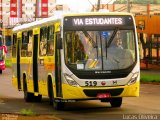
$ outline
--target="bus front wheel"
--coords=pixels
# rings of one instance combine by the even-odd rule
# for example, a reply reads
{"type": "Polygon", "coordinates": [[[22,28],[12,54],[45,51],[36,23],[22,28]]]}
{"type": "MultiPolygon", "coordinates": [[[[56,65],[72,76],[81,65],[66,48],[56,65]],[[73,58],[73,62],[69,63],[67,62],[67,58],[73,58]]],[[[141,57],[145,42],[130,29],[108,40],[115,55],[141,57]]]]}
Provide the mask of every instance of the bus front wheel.
{"type": "Polygon", "coordinates": [[[2,70],[0,70],[0,74],[2,74],[2,70]]]}
{"type": "Polygon", "coordinates": [[[55,110],[63,110],[64,108],[64,102],[61,102],[63,101],[56,99],[56,101],[54,97],[53,86],[51,80],[49,80],[48,83],[48,94],[50,102],[50,106],[51,104],[55,110]]]}
{"type": "Polygon", "coordinates": [[[27,76],[23,75],[23,86],[24,96],[24,100],[27,102],[33,102],[34,97],[34,93],[31,93],[27,91],[27,88],[26,77],[27,76]]]}
{"type": "Polygon", "coordinates": [[[36,102],[41,102],[42,100],[42,95],[37,95],[39,96],[34,96],[35,103],[36,102]]]}
{"type": "Polygon", "coordinates": [[[122,101],[122,97],[118,97],[120,98],[111,98],[110,103],[112,108],[113,107],[121,107],[122,101]]]}
{"type": "Polygon", "coordinates": [[[63,102],[60,100],[55,100],[54,99],[53,104],[54,109],[59,110],[63,110],[64,108],[64,102],[63,102]]]}

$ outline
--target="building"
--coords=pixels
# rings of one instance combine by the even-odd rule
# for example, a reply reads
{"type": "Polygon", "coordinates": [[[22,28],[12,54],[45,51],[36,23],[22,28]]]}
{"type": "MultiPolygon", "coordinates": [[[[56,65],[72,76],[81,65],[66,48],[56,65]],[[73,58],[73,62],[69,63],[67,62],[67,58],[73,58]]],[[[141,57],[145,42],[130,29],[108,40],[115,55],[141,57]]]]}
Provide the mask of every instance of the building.
{"type": "MultiPolygon", "coordinates": [[[[110,11],[111,12],[127,12],[129,11],[134,14],[149,15],[160,14],[160,4],[130,4],[129,6],[126,4],[101,4],[99,7],[99,9],[106,9],[110,11]]],[[[91,12],[92,11],[97,11],[97,7],[98,9],[97,5],[93,5],[91,12]]]]}
{"type": "Polygon", "coordinates": [[[56,0],[0,0],[0,20],[3,24],[3,27],[8,28],[8,27],[11,28],[18,24],[21,24],[37,20],[43,18],[48,17],[53,15],[55,10],[63,9],[64,10],[68,9],[68,8],[65,4],[64,6],[60,5],[56,5],[56,0]]]}

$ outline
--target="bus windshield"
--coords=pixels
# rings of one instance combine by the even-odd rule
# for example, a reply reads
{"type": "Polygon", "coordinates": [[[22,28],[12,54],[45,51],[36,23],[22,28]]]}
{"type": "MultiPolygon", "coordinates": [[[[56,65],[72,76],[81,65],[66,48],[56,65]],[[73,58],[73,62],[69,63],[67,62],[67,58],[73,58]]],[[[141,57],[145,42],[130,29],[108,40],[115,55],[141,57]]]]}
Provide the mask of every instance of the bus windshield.
{"type": "Polygon", "coordinates": [[[114,70],[125,69],[131,66],[136,60],[136,52],[135,41],[134,30],[114,29],[113,30],[99,31],[65,31],[64,33],[65,47],[65,62],[67,66],[76,70],[114,70]]]}

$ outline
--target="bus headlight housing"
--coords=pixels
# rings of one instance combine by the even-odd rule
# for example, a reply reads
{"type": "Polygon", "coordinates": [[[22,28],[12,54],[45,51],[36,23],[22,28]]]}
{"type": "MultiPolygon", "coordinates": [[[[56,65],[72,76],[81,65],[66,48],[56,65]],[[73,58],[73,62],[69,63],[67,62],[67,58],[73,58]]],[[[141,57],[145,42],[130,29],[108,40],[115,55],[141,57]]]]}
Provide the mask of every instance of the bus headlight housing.
{"type": "Polygon", "coordinates": [[[136,82],[139,75],[139,72],[137,72],[133,74],[129,82],[128,81],[128,85],[131,85],[135,83],[136,82]]]}
{"type": "Polygon", "coordinates": [[[77,82],[70,76],[68,74],[64,74],[64,77],[69,85],[76,87],[78,87],[79,86],[77,82]]]}

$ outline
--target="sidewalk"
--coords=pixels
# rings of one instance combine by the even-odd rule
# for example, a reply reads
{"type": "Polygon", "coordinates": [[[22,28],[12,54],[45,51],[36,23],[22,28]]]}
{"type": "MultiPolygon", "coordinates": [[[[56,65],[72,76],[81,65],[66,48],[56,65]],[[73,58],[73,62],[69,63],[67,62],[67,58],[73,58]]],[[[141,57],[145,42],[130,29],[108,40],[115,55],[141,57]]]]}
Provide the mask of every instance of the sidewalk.
{"type": "Polygon", "coordinates": [[[160,75],[160,65],[149,64],[147,65],[143,63],[140,64],[141,68],[140,71],[142,72],[140,73],[153,74],[160,75]]]}
{"type": "Polygon", "coordinates": [[[141,68],[140,73],[150,74],[155,75],[153,74],[160,75],[160,70],[154,69],[142,69],[141,68]]]}

